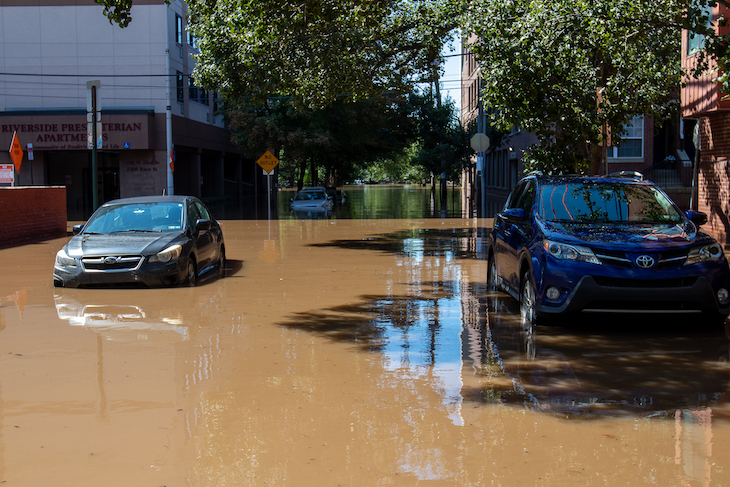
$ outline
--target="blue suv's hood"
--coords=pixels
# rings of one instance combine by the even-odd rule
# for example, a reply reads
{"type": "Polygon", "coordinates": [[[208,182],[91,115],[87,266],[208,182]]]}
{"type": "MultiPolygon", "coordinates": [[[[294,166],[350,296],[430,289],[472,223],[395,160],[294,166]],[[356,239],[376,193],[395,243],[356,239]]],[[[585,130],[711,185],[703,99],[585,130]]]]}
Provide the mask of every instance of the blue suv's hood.
{"type": "Polygon", "coordinates": [[[677,224],[651,223],[592,224],[538,221],[546,239],[553,239],[569,243],[588,245],[592,244],[602,247],[609,247],[613,245],[619,245],[623,248],[638,248],[645,250],[655,247],[663,249],[688,247],[703,243],[712,241],[711,237],[701,232],[697,232],[695,225],[691,222],[685,221],[677,224]]]}

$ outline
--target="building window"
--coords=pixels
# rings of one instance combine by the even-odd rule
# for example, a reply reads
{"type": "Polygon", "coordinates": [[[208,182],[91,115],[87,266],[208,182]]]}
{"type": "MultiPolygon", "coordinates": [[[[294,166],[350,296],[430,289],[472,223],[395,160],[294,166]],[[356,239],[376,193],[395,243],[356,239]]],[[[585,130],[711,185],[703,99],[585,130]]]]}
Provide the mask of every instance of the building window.
{"type": "Polygon", "coordinates": [[[182,44],[183,38],[183,29],[182,18],[178,15],[176,13],[175,18],[175,27],[176,43],[178,44],[182,44]]]}
{"type": "Polygon", "coordinates": [[[189,95],[188,96],[190,101],[198,101],[198,89],[193,80],[192,77],[189,77],[188,80],[189,95]]]}
{"type": "Polygon", "coordinates": [[[644,120],[643,115],[635,117],[625,126],[621,135],[622,139],[621,145],[612,147],[612,154],[614,158],[639,158],[643,157],[643,138],[644,134],[643,125],[644,120]]]}
{"type": "MultiPolygon", "coordinates": [[[[687,31],[687,36],[686,55],[689,56],[694,54],[704,47],[705,37],[702,35],[687,31]]],[[[711,6],[702,7],[702,13],[706,19],[706,27],[712,27],[712,21],[713,15],[711,6]]]]}
{"type": "Polygon", "coordinates": [[[209,97],[208,90],[201,88],[199,90],[200,100],[199,98],[200,103],[204,104],[205,105],[209,105],[209,97]]]}
{"type": "Polygon", "coordinates": [[[182,103],[184,100],[184,87],[183,74],[179,71],[178,70],[176,75],[177,87],[177,101],[182,103]]]}
{"type": "Polygon", "coordinates": [[[188,30],[188,44],[191,48],[196,49],[197,49],[197,40],[193,34],[188,30]]]}

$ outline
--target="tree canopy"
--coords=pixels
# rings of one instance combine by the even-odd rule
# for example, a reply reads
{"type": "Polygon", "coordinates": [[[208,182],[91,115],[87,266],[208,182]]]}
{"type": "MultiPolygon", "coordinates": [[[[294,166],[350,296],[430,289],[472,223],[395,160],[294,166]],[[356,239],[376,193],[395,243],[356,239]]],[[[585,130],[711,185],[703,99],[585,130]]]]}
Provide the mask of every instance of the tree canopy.
{"type": "Polygon", "coordinates": [[[498,117],[503,124],[521,127],[536,134],[541,143],[540,160],[543,170],[549,161],[560,160],[566,167],[560,169],[576,171],[590,162],[594,163],[591,172],[597,172],[596,161],[601,162],[600,148],[610,133],[613,145],[620,142],[620,129],[635,115],[644,113],[664,119],[676,106],[676,98],[683,72],[680,60],[680,32],[673,21],[679,14],[679,3],[670,1],[657,8],[656,2],[631,0],[476,0],[471,2],[466,29],[476,36],[472,49],[479,61],[485,105],[498,108],[498,117]]]}
{"type": "Polygon", "coordinates": [[[503,125],[519,126],[536,134],[541,143],[529,155],[534,167],[545,170],[597,172],[606,145],[620,145],[623,127],[636,115],[647,114],[661,121],[676,113],[679,106],[678,90],[686,74],[681,64],[681,28],[708,35],[712,29],[706,16],[706,9],[697,6],[704,1],[671,0],[659,3],[648,0],[475,0],[470,3],[465,29],[476,36],[471,48],[479,61],[485,105],[497,108],[498,120],[503,125]]]}
{"type": "Polygon", "coordinates": [[[364,2],[360,0],[308,0],[296,2],[282,2],[278,0],[189,0],[190,27],[200,46],[195,72],[196,82],[217,88],[225,98],[250,97],[260,101],[274,92],[292,97],[294,105],[320,109],[340,99],[358,100],[389,91],[408,92],[412,83],[429,79],[435,66],[440,66],[442,48],[452,35],[455,25],[453,5],[457,0],[376,0],[364,2]]]}
{"type": "MultiPolygon", "coordinates": [[[[475,53],[482,77],[482,94],[485,105],[497,110],[495,121],[502,129],[511,124],[535,133],[542,144],[530,154],[535,165],[547,169],[596,171],[605,144],[621,141],[621,129],[634,115],[647,114],[663,119],[677,110],[677,91],[685,75],[680,62],[680,37],[683,27],[703,37],[706,50],[692,75],[708,69],[715,60],[724,74],[728,55],[726,35],[715,28],[726,21],[709,17],[708,8],[716,5],[718,0],[443,0],[301,0],[293,3],[274,0],[188,0],[190,29],[200,48],[194,74],[196,84],[219,91],[224,99],[256,105],[263,103],[272,95],[285,95],[295,109],[320,109],[344,101],[364,100],[379,94],[410,92],[414,83],[435,80],[441,68],[443,49],[459,27],[463,36],[476,40],[469,48],[475,53]]],[[[129,22],[132,0],[95,0],[105,6],[106,16],[123,26],[129,22]]],[[[719,81],[730,85],[730,78],[721,74],[719,81]]]]}
{"type": "Polygon", "coordinates": [[[273,97],[261,104],[245,103],[227,103],[225,109],[237,144],[252,153],[262,153],[268,149],[283,153],[282,162],[286,165],[294,165],[299,171],[298,184],[301,188],[306,165],[314,169],[310,171],[316,185],[319,168],[323,168],[326,178],[337,184],[354,173],[356,167],[378,159],[390,157],[398,153],[410,144],[414,137],[415,127],[408,98],[394,95],[384,95],[349,103],[339,100],[325,108],[314,110],[294,107],[290,97],[273,97]]]}
{"type": "Polygon", "coordinates": [[[363,173],[359,169],[376,163],[385,174],[396,168],[392,175],[397,178],[407,173],[401,166],[406,162],[437,174],[447,172],[450,180],[458,179],[456,175],[471,153],[468,143],[468,136],[458,121],[453,103],[438,104],[430,93],[414,92],[406,95],[388,94],[354,102],[337,101],[325,108],[314,110],[293,107],[290,97],[273,97],[261,104],[241,103],[226,103],[225,110],[237,144],[255,155],[269,149],[282,153],[281,173],[287,173],[289,182],[302,186],[305,172],[308,168],[313,185],[323,180],[317,177],[324,174],[325,184],[337,185],[344,181],[354,179],[363,173]]]}

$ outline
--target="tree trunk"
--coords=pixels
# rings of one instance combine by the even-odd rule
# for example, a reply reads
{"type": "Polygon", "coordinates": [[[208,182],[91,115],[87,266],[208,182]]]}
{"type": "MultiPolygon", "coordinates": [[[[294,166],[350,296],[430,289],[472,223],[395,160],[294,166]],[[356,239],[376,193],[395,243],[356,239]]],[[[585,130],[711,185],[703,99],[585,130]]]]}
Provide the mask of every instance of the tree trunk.
{"type": "Polygon", "coordinates": [[[297,189],[299,190],[303,189],[304,179],[305,174],[306,170],[306,162],[307,161],[303,160],[299,162],[299,177],[297,183],[297,189]]]}
{"type": "Polygon", "coordinates": [[[310,159],[310,170],[311,182],[311,186],[318,186],[318,173],[316,165],[316,163],[314,159],[310,159]]]}
{"type": "Polygon", "coordinates": [[[595,144],[590,145],[590,166],[589,170],[591,175],[597,175],[602,169],[602,165],[604,161],[605,149],[604,145],[595,144]]]}

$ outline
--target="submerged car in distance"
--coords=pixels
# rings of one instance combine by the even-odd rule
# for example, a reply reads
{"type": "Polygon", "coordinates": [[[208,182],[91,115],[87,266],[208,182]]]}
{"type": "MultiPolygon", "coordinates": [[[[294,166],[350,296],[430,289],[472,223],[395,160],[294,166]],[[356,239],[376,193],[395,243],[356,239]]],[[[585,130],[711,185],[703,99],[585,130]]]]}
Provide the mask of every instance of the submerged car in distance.
{"type": "Polygon", "coordinates": [[[189,196],[151,196],[113,200],[99,207],[86,223],[74,226],[74,236],[56,255],[53,278],[55,287],[93,287],[126,286],[152,287],[157,286],[196,285],[200,276],[216,269],[221,278],[225,271],[225,246],[221,226],[211,215],[208,209],[199,199],[189,196]]]}
{"type": "Polygon", "coordinates": [[[326,189],[323,187],[308,187],[297,192],[295,197],[291,201],[290,207],[292,211],[311,210],[316,210],[324,212],[332,209],[333,205],[332,199],[327,193],[326,189]]]}
{"type": "Polygon", "coordinates": [[[563,315],[585,312],[612,313],[702,313],[708,323],[723,323],[730,310],[730,271],[722,248],[714,238],[698,229],[708,220],[705,214],[694,211],[682,212],[663,191],[637,173],[621,174],[604,177],[551,177],[536,173],[521,180],[510,194],[502,212],[497,215],[487,243],[488,287],[506,291],[519,301],[523,323],[533,324],[563,315]]]}

